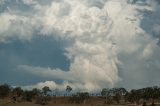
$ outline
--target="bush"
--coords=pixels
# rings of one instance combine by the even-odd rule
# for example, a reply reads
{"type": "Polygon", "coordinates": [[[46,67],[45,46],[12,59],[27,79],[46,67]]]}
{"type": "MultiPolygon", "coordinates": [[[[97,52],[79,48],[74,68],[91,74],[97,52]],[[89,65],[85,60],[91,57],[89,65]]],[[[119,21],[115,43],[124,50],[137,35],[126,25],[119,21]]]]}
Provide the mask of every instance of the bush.
{"type": "Polygon", "coordinates": [[[27,102],[32,102],[33,95],[32,91],[24,91],[23,95],[22,96],[22,100],[29,101],[27,102]]]}
{"type": "Polygon", "coordinates": [[[12,94],[18,96],[16,97],[20,97],[23,93],[23,91],[21,87],[17,87],[13,89],[12,94]]]}
{"type": "Polygon", "coordinates": [[[0,85],[0,98],[3,98],[8,96],[11,90],[10,86],[6,84],[2,85],[0,85]]]}

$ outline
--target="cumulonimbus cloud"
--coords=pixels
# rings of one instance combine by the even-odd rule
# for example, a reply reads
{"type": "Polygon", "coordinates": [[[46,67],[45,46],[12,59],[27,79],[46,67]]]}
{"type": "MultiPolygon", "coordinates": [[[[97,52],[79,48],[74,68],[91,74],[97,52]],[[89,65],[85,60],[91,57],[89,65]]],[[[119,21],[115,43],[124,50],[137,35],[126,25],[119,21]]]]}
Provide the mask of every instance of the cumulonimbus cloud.
{"type": "MultiPolygon", "coordinates": [[[[157,44],[158,40],[152,36],[143,29],[140,24],[144,17],[143,16],[142,11],[147,11],[154,12],[155,10],[152,5],[146,5],[146,3],[154,4],[149,0],[142,4],[142,1],[138,2],[131,3],[126,0],[59,0],[61,1],[55,0],[49,4],[39,3],[42,1],[35,0],[31,0],[27,2],[23,0],[23,3],[32,7],[32,14],[28,11],[22,14],[21,11],[9,9],[15,7],[9,7],[6,13],[1,13],[0,19],[3,19],[4,26],[0,25],[1,41],[5,42],[11,35],[10,33],[15,33],[19,39],[25,39],[29,40],[33,36],[35,31],[42,35],[49,36],[53,35],[55,37],[59,39],[65,39],[68,43],[65,49],[64,55],[71,61],[70,67],[68,71],[66,71],[59,69],[55,69],[39,67],[24,65],[20,65],[19,68],[24,69],[33,74],[40,76],[52,78],[59,79],[66,81],[73,86],[78,89],[90,90],[88,91],[100,89],[104,87],[112,87],[117,85],[122,86],[133,87],[137,87],[155,84],[160,80],[156,74],[159,73],[160,57],[159,53],[160,49],[157,44]],[[149,76],[152,72],[155,73],[155,79],[151,79],[149,76]],[[151,81],[146,81],[146,79],[150,79],[150,80],[151,81]],[[18,35],[16,31],[19,31],[18,35]]],[[[159,27],[154,27],[154,31],[158,34],[157,28],[159,27]]],[[[160,24],[155,24],[158,26],[160,24]]]]}

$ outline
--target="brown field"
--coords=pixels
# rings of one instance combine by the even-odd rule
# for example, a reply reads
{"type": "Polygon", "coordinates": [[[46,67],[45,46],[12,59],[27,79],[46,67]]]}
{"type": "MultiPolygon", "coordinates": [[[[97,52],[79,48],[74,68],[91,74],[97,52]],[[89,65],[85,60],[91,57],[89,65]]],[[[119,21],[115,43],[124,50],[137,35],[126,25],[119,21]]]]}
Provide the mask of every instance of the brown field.
{"type": "MultiPolygon", "coordinates": [[[[92,97],[87,100],[85,104],[84,103],[78,104],[68,102],[68,99],[70,98],[64,97],[58,97],[54,98],[54,96],[51,101],[50,101],[45,105],[36,104],[35,101],[29,102],[18,101],[14,103],[9,99],[8,98],[2,99],[0,99],[0,106],[116,106],[118,105],[117,104],[113,104],[111,105],[105,104],[105,99],[101,97],[92,97]]],[[[120,104],[120,105],[117,106],[134,106],[136,105],[132,104],[120,104]]],[[[156,104],[156,106],[160,106],[160,104],[156,104]]],[[[149,102],[147,106],[150,106],[149,102]]]]}

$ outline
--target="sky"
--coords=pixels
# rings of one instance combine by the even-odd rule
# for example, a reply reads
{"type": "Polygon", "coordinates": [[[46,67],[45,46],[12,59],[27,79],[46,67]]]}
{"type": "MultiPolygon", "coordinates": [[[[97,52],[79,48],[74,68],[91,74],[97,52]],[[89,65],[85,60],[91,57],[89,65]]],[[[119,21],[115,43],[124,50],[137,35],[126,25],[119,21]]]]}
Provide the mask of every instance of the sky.
{"type": "Polygon", "coordinates": [[[64,90],[68,84],[75,90],[82,91],[95,91],[103,89],[101,88],[124,87],[128,89],[132,89],[150,86],[160,85],[160,8],[160,4],[159,0],[0,0],[0,84],[7,83],[13,86],[20,86],[27,89],[30,89],[35,87],[40,89],[44,86],[48,86],[52,89],[57,89],[64,90]]]}

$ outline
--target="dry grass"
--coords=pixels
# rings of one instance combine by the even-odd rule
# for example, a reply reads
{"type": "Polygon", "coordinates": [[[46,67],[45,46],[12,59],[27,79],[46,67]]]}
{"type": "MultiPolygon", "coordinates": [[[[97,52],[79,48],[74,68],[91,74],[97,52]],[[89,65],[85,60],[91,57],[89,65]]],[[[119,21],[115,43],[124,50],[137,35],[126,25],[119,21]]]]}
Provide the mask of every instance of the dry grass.
{"type": "MultiPolygon", "coordinates": [[[[81,104],[70,103],[68,102],[69,98],[65,97],[52,97],[52,100],[50,102],[49,101],[47,105],[43,105],[35,104],[35,101],[31,102],[21,102],[23,101],[13,103],[10,99],[0,99],[0,106],[108,106],[110,106],[106,104],[105,103],[105,99],[101,97],[91,97],[91,98],[87,100],[85,105],[83,103],[81,104]]],[[[127,105],[130,106],[136,106],[133,104],[129,104],[131,105],[127,105]]],[[[126,105],[118,105],[120,106],[128,106],[126,105]]],[[[110,105],[111,106],[118,106],[116,105],[110,105]]],[[[158,106],[160,106],[160,104],[155,105],[158,106]]],[[[150,106],[149,104],[148,106],[150,106]]]]}

